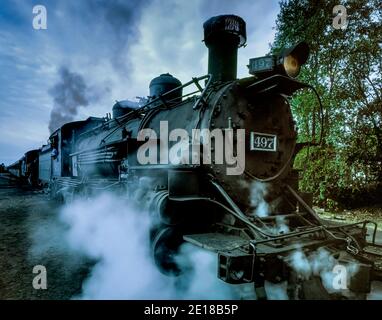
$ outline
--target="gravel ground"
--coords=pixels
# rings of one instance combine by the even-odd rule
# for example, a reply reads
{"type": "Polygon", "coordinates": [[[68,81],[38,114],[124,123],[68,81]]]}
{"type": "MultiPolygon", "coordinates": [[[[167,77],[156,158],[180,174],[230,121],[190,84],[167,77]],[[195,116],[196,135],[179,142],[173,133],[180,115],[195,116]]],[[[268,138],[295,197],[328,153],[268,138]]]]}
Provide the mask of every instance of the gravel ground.
{"type": "Polygon", "coordinates": [[[346,210],[339,212],[334,213],[325,211],[320,208],[314,208],[322,218],[326,219],[330,219],[336,221],[341,221],[350,223],[357,222],[365,220],[370,220],[376,222],[378,227],[378,230],[382,230],[382,207],[368,207],[366,208],[362,208],[350,210],[346,210]]]}
{"type": "Polygon", "coordinates": [[[51,232],[52,226],[57,229],[65,227],[58,223],[57,216],[59,207],[48,199],[47,195],[39,191],[23,188],[8,187],[0,176],[0,299],[69,299],[76,295],[81,293],[81,285],[90,270],[91,263],[63,248],[60,239],[60,233],[55,234],[51,232]],[[33,278],[37,275],[32,272],[34,265],[42,265],[46,267],[47,273],[47,289],[35,290],[32,285],[33,278]]]}

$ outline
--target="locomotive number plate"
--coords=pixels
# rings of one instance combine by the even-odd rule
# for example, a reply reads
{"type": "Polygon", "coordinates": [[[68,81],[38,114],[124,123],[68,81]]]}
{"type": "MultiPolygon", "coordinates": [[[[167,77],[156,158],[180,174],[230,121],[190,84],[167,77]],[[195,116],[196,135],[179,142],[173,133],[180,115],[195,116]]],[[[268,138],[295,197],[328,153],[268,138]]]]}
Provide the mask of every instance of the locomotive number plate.
{"type": "Polygon", "coordinates": [[[273,152],[277,151],[277,136],[272,134],[261,133],[255,132],[251,132],[250,137],[250,150],[252,151],[256,150],[261,151],[268,151],[273,152]]]}

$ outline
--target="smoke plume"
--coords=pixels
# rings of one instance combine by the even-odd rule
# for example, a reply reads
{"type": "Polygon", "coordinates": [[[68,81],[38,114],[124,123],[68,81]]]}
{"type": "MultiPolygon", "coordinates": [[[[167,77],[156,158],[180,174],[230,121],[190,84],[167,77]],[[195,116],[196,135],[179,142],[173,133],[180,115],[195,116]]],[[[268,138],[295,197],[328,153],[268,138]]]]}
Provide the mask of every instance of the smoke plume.
{"type": "Polygon", "coordinates": [[[61,67],[59,70],[59,80],[49,91],[50,95],[52,96],[54,101],[53,108],[50,115],[49,128],[50,132],[52,132],[67,122],[73,121],[78,113],[79,108],[82,106],[86,107],[89,103],[89,89],[81,75],[71,71],[66,67],[61,67]]]}

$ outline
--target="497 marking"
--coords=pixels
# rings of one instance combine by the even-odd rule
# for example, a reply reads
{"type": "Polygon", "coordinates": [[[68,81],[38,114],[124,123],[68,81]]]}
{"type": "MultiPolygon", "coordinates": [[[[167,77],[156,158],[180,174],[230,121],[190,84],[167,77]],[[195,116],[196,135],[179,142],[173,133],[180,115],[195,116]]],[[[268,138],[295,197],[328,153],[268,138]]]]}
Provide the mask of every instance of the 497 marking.
{"type": "Polygon", "coordinates": [[[275,135],[263,133],[253,132],[251,132],[250,139],[250,150],[252,151],[256,150],[261,151],[273,151],[273,152],[277,151],[277,136],[275,135]]]}

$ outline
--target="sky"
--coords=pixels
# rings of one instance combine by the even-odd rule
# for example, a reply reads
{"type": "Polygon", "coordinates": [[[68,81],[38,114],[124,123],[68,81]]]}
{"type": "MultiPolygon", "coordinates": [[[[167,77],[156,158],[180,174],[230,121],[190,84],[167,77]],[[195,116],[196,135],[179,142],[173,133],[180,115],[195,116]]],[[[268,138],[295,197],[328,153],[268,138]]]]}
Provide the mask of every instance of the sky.
{"type": "Polygon", "coordinates": [[[267,54],[275,33],[275,22],[279,9],[278,0],[92,0],[50,0],[0,0],[0,163],[10,164],[18,159],[28,150],[38,148],[46,142],[52,129],[50,119],[57,115],[64,121],[85,119],[89,116],[101,117],[110,112],[115,101],[148,95],[148,86],[151,79],[163,73],[169,72],[183,82],[187,82],[193,77],[206,74],[208,53],[203,41],[203,22],[212,16],[223,14],[235,14],[241,16],[247,23],[247,46],[238,50],[238,77],[248,76],[247,66],[249,58],[267,54]],[[36,4],[45,6],[47,13],[47,29],[34,30],[32,22],[35,15],[32,11],[36,4]],[[66,89],[76,82],[75,90],[68,93],[66,89]]]}

